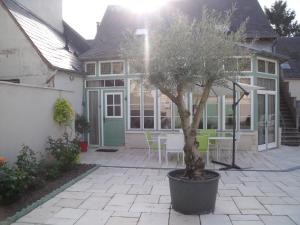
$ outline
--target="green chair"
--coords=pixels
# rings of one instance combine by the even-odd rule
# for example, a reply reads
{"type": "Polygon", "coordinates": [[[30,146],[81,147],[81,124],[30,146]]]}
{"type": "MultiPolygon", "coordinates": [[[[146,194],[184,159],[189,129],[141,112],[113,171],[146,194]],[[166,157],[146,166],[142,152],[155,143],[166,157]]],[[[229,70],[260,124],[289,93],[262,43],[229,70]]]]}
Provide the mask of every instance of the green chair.
{"type": "Polygon", "coordinates": [[[208,165],[209,163],[209,141],[208,137],[210,137],[206,134],[203,134],[201,133],[196,136],[196,140],[198,144],[198,149],[200,153],[206,153],[206,159],[208,165]]]}

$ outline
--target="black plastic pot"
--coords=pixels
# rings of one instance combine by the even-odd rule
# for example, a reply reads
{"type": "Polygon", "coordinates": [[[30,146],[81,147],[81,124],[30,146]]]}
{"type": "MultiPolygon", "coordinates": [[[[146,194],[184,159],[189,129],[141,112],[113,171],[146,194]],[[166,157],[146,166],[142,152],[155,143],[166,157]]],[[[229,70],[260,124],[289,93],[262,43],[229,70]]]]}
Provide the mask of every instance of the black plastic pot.
{"type": "Polygon", "coordinates": [[[210,178],[202,180],[193,180],[183,179],[177,176],[179,174],[183,174],[184,170],[182,169],[178,169],[172,171],[168,173],[170,187],[171,201],[172,207],[174,210],[183,214],[192,215],[206,214],[214,212],[217,192],[218,188],[218,183],[220,176],[217,172],[206,170],[205,169],[205,173],[211,175],[210,178]]]}

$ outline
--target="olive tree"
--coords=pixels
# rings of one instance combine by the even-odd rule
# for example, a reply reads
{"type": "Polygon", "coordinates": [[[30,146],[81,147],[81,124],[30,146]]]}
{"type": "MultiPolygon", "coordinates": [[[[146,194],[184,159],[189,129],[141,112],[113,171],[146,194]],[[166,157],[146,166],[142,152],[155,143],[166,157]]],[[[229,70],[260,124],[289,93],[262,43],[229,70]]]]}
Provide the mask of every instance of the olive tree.
{"type": "Polygon", "coordinates": [[[179,11],[174,12],[169,12],[165,11],[155,18],[151,18],[146,25],[147,31],[144,36],[135,35],[133,31],[126,34],[126,40],[122,45],[122,57],[129,61],[131,66],[136,66],[145,65],[145,77],[151,85],[159,89],[161,93],[167,96],[177,107],[181,122],[185,143],[184,147],[186,170],[185,176],[191,178],[197,176],[201,176],[202,172],[205,167],[205,163],[197,150],[196,141],[196,137],[204,108],[207,100],[214,85],[222,85],[226,79],[232,78],[238,75],[237,70],[229,72],[225,68],[230,68],[234,57],[246,54],[244,48],[237,47],[244,41],[244,23],[234,32],[229,31],[232,12],[228,12],[220,13],[203,9],[200,18],[196,19],[189,18],[179,11]],[[202,94],[196,101],[196,107],[195,112],[191,112],[187,106],[185,98],[196,85],[202,88],[202,94]]]}

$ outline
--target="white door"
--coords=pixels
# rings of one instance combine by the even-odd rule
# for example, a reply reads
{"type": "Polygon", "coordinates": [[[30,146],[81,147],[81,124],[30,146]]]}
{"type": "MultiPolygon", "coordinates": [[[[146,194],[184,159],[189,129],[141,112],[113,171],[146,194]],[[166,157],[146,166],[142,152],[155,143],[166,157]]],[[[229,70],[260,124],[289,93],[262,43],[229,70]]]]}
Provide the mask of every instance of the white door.
{"type": "Polygon", "coordinates": [[[260,151],[268,149],[275,148],[277,145],[277,133],[276,129],[277,125],[276,106],[276,97],[275,93],[270,92],[266,91],[259,91],[258,94],[258,148],[260,151]]]}

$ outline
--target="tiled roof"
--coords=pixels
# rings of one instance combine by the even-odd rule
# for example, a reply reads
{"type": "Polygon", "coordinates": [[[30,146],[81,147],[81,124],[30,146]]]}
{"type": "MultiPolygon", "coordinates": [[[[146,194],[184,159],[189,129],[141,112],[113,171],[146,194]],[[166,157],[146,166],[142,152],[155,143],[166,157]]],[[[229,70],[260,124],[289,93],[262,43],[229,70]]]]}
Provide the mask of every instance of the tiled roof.
{"type": "MultiPolygon", "coordinates": [[[[223,12],[231,9],[234,4],[236,9],[231,22],[231,30],[236,30],[242,22],[244,22],[248,17],[248,21],[246,25],[246,36],[249,38],[270,38],[275,39],[277,36],[271,27],[266,17],[257,0],[182,0],[171,2],[168,6],[178,8],[184,13],[190,17],[195,18],[200,17],[202,9],[205,5],[209,9],[214,9],[223,12]]],[[[80,58],[84,60],[99,59],[104,59],[119,58],[119,52],[120,44],[123,39],[123,32],[130,29],[142,28],[145,19],[151,19],[151,15],[145,16],[134,14],[130,10],[117,6],[109,6],[104,15],[96,35],[95,40],[90,49],[81,55],[80,58]]]]}
{"type": "Polygon", "coordinates": [[[283,65],[283,74],[285,78],[295,78],[300,79],[300,37],[282,37],[277,40],[276,51],[278,53],[285,55],[289,57],[288,62],[289,66],[283,65]]]}
{"type": "Polygon", "coordinates": [[[82,72],[82,64],[76,55],[81,53],[86,50],[83,43],[79,44],[77,43],[82,42],[78,36],[71,38],[75,31],[67,25],[63,24],[66,29],[65,35],[53,28],[45,22],[37,17],[31,12],[19,4],[12,0],[0,0],[0,2],[2,1],[4,8],[6,8],[13,18],[19,27],[24,33],[33,45],[38,52],[38,53],[47,64],[54,69],[69,71],[74,72],[82,72]],[[64,35],[70,36],[70,40],[66,41],[66,36],[64,35]]]}

